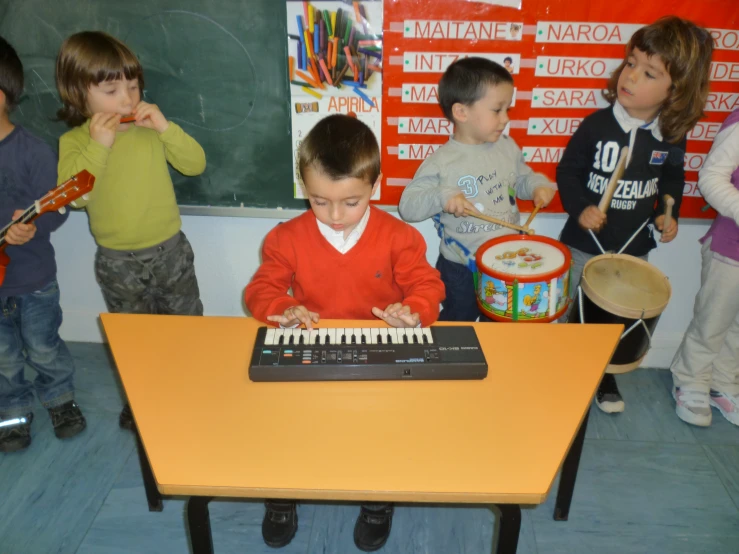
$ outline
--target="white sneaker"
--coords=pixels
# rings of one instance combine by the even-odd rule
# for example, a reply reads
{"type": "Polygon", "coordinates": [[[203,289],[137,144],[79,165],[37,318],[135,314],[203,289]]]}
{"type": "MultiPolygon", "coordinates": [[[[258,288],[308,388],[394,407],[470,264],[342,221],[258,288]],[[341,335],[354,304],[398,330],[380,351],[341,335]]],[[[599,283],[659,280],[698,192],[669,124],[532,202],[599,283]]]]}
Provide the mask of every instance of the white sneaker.
{"type": "Polygon", "coordinates": [[[709,401],[709,394],[706,392],[698,391],[690,389],[684,390],[679,387],[673,387],[672,394],[676,402],[676,413],[680,419],[690,424],[707,427],[711,425],[712,417],[709,401]]]}
{"type": "Polygon", "coordinates": [[[739,426],[739,395],[729,395],[711,389],[710,394],[710,406],[717,408],[726,419],[734,425],[739,426]]]}
{"type": "Polygon", "coordinates": [[[596,394],[596,404],[603,412],[611,414],[624,412],[625,404],[617,386],[614,374],[606,373],[603,377],[596,394]]]}

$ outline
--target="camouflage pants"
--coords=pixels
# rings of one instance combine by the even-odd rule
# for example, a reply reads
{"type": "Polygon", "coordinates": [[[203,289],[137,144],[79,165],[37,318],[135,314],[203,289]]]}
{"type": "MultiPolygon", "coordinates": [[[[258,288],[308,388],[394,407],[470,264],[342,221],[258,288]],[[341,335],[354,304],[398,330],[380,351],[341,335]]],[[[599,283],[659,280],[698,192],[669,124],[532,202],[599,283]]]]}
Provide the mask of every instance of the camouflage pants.
{"type": "Polygon", "coordinates": [[[191,245],[183,233],[181,233],[154,247],[132,252],[113,251],[99,246],[95,259],[95,273],[109,312],[117,313],[188,315],[203,315],[203,308],[194,267],[194,255],[191,245]]]}

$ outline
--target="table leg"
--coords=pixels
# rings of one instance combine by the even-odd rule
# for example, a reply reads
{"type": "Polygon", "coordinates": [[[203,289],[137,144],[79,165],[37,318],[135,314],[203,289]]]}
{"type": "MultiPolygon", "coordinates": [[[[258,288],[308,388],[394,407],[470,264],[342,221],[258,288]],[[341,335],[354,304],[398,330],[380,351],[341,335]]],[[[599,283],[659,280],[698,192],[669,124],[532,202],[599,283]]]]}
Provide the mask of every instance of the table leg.
{"type": "Polygon", "coordinates": [[[589,416],[589,408],[585,415],[577,434],[565,459],[562,467],[554,513],[554,520],[567,522],[580,460],[585,435],[589,416]]]}
{"type": "Polygon", "coordinates": [[[210,526],[208,504],[212,498],[208,497],[194,497],[188,499],[186,508],[187,516],[187,522],[193,551],[193,554],[214,554],[211,530],[210,526]]]}
{"type": "Polygon", "coordinates": [[[516,554],[521,524],[521,513],[520,506],[515,504],[496,504],[500,511],[500,517],[499,534],[496,548],[494,540],[493,554],[516,554]]]}
{"type": "Polygon", "coordinates": [[[147,500],[150,511],[162,512],[163,508],[162,496],[158,490],[148,458],[145,451],[139,434],[138,429],[134,428],[134,433],[136,437],[138,454],[147,500]]]}

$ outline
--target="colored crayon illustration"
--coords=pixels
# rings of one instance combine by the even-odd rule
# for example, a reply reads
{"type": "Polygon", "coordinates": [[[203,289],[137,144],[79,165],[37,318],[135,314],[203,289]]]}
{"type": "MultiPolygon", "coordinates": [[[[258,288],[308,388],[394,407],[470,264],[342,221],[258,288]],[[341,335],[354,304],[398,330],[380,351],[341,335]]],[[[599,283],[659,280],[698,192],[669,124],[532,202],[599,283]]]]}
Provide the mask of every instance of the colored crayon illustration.
{"type": "Polygon", "coordinates": [[[534,320],[546,318],[558,313],[566,307],[568,300],[568,293],[569,271],[563,275],[550,281],[544,281],[533,283],[520,283],[515,280],[510,281],[504,281],[482,273],[478,275],[478,297],[484,309],[491,314],[500,318],[516,321],[534,320]],[[554,309],[550,311],[550,303],[554,309]]]}
{"type": "MultiPolygon", "coordinates": [[[[291,110],[294,159],[297,159],[297,150],[302,139],[319,120],[328,115],[353,112],[361,120],[372,128],[380,143],[381,133],[382,70],[382,25],[383,9],[381,1],[344,2],[338,1],[317,1],[309,2],[287,1],[288,67],[291,92],[291,110]]],[[[294,176],[294,197],[304,198],[296,172],[294,176]]],[[[379,200],[379,188],[376,195],[379,200]]]]}

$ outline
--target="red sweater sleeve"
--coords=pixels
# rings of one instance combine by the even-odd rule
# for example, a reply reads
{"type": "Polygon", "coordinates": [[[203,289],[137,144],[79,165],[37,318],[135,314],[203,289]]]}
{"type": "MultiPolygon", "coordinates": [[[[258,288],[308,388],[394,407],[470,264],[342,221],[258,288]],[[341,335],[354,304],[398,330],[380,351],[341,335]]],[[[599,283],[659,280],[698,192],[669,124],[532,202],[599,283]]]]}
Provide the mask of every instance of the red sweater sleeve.
{"type": "Polygon", "coordinates": [[[252,316],[266,323],[268,315],[281,315],[288,307],[300,305],[297,301],[286,293],[292,284],[295,272],[296,261],[294,248],[285,231],[278,225],[265,237],[262,253],[262,263],[245,289],[245,303],[252,316]]]}
{"type": "Polygon", "coordinates": [[[413,313],[418,312],[420,317],[422,326],[426,327],[435,322],[439,315],[439,306],[445,297],[445,289],[439,273],[436,269],[430,266],[426,258],[426,244],[422,235],[414,228],[406,224],[405,231],[393,244],[392,258],[394,279],[403,292],[403,304],[409,306],[413,313]]]}

